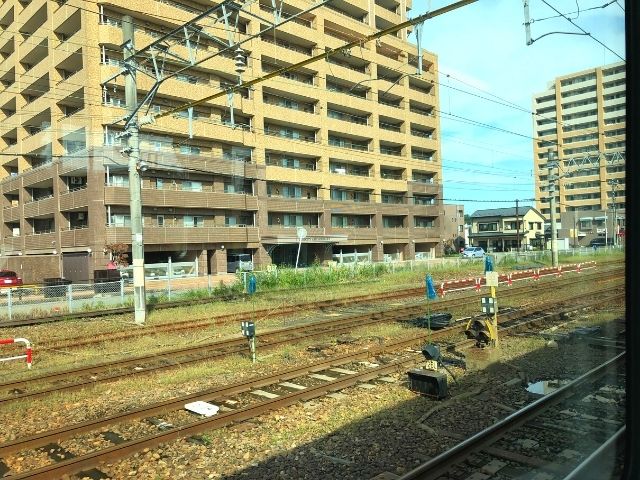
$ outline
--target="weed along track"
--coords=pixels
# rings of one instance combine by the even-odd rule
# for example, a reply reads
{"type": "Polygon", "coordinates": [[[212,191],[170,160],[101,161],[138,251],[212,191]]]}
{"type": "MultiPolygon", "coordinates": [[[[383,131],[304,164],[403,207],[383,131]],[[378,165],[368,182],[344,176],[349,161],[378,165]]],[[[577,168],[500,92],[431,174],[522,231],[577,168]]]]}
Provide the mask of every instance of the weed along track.
{"type": "MultiPolygon", "coordinates": [[[[12,478],[49,479],[71,474],[100,475],[105,463],[123,459],[136,453],[181,438],[189,437],[193,442],[203,441],[199,434],[256,418],[268,412],[342,391],[356,396],[359,389],[350,389],[356,385],[396,384],[405,371],[424,360],[419,350],[421,343],[428,339],[459,351],[474,344],[473,340],[460,340],[465,325],[456,324],[448,328],[388,342],[379,347],[367,346],[356,351],[257,378],[252,378],[139,408],[131,409],[119,414],[63,427],[12,440],[0,445],[1,464],[12,473],[12,478]],[[215,416],[205,417],[188,412],[184,406],[195,402],[204,402],[218,406],[219,410],[215,416]],[[31,459],[28,471],[21,467],[25,458],[31,459]]],[[[621,298],[620,288],[616,286],[601,292],[602,296],[595,300],[592,294],[571,297],[572,306],[563,308],[550,304],[536,314],[534,308],[512,311],[501,323],[501,334],[506,336],[513,332],[537,331],[563,321],[568,314],[621,298]]],[[[335,334],[342,333],[342,327],[335,323],[336,330],[327,330],[335,334]]],[[[397,313],[395,320],[407,315],[409,311],[397,313]]],[[[107,472],[105,476],[118,479],[118,475],[107,472]]],[[[568,302],[568,297],[557,303],[568,302]]],[[[290,332],[278,332],[275,336],[290,332]]]]}
{"type": "MultiPolygon", "coordinates": [[[[129,356],[125,359],[66,370],[0,384],[0,405],[21,401],[53,393],[93,386],[101,382],[110,382],[136,375],[143,375],[171,370],[200,362],[223,359],[235,355],[242,355],[247,353],[247,343],[245,338],[234,337],[224,340],[198,344],[188,347],[135,357],[129,356]]],[[[348,334],[360,328],[379,324],[405,321],[424,314],[425,307],[423,302],[404,306],[396,305],[382,309],[374,308],[363,313],[355,315],[341,315],[335,318],[260,333],[259,338],[261,352],[286,345],[298,345],[315,339],[334,338],[348,334]]],[[[471,301],[478,302],[477,295],[454,297],[438,302],[438,308],[448,310],[463,307],[471,301]]],[[[515,297],[535,290],[541,284],[512,287],[504,291],[503,298],[515,297]]],[[[517,309],[513,313],[500,316],[503,323],[511,315],[522,315],[528,312],[532,313],[540,310],[540,305],[533,304],[524,309],[517,309]]],[[[559,289],[571,279],[549,281],[559,289]]],[[[554,301],[556,305],[569,301],[576,301],[576,296],[554,301]]],[[[614,281],[618,278],[615,273],[600,280],[614,281]]],[[[614,286],[609,290],[615,292],[620,287],[614,286]]]]}

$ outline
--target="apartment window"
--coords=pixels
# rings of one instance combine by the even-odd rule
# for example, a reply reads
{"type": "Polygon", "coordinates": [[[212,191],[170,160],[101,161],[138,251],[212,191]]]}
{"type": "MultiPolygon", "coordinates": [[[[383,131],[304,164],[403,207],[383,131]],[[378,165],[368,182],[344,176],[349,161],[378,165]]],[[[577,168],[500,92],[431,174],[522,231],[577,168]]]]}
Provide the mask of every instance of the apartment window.
{"type": "Polygon", "coordinates": [[[128,187],[129,185],[129,179],[128,175],[111,175],[110,180],[109,178],[109,183],[111,186],[122,187],[128,187]]]}
{"type": "Polygon", "coordinates": [[[112,214],[110,220],[110,224],[111,226],[120,227],[129,227],[131,224],[131,219],[130,215],[126,214],[112,214]]]}
{"type": "Polygon", "coordinates": [[[434,226],[434,222],[433,218],[429,217],[414,217],[414,226],[420,228],[433,228],[434,226]]]}
{"type": "Polygon", "coordinates": [[[183,217],[183,223],[184,227],[203,227],[204,225],[204,217],[202,216],[198,216],[186,215],[184,216],[183,217]]]}
{"type": "Polygon", "coordinates": [[[202,190],[202,182],[198,181],[190,181],[186,180],[182,182],[182,190],[184,191],[188,191],[201,192],[202,190]]]}
{"type": "Polygon", "coordinates": [[[180,153],[183,154],[194,154],[196,155],[201,153],[201,149],[198,147],[187,145],[181,145],[179,149],[180,153]]]}
{"type": "Polygon", "coordinates": [[[161,190],[164,188],[164,179],[162,178],[157,178],[155,179],[156,189],[161,190]]]}
{"type": "Polygon", "coordinates": [[[490,231],[496,231],[498,230],[497,226],[497,222],[491,222],[487,223],[479,223],[478,226],[478,230],[479,232],[490,231]]]}
{"type": "Polygon", "coordinates": [[[164,227],[165,225],[165,219],[164,215],[158,215],[157,218],[157,226],[160,227],[164,227]]]}

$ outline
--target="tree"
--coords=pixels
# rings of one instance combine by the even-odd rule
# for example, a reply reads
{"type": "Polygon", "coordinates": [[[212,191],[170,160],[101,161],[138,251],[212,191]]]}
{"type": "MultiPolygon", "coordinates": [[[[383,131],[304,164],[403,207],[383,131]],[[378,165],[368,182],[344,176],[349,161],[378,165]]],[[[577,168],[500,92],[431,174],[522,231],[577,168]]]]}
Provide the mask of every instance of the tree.
{"type": "Polygon", "coordinates": [[[105,251],[111,254],[113,260],[118,267],[127,267],[129,264],[128,260],[129,256],[127,252],[129,251],[129,245],[122,243],[111,243],[105,245],[105,251]]]}

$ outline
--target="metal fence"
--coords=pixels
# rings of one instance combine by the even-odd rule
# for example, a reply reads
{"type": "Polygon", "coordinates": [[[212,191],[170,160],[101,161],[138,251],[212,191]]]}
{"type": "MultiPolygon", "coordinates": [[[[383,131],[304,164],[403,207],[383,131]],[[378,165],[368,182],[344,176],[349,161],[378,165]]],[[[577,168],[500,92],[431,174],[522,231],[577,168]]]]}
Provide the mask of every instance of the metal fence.
{"type": "MultiPolygon", "coordinates": [[[[133,306],[133,287],[129,278],[123,278],[118,281],[87,283],[45,285],[30,285],[14,288],[0,288],[0,326],[3,320],[9,320],[86,312],[129,306],[133,306]]],[[[195,276],[191,269],[182,278],[160,275],[146,279],[146,295],[148,304],[177,300],[187,297],[198,298],[198,289],[201,296],[211,295],[221,287],[222,278],[214,275],[195,276]]],[[[379,265],[391,272],[419,269],[433,270],[455,268],[470,264],[485,262],[482,258],[472,259],[462,258],[458,256],[406,261],[381,262],[379,265]]],[[[517,253],[491,253],[498,265],[511,262],[524,264],[536,262],[549,261],[550,251],[537,251],[517,253]]],[[[596,250],[589,248],[572,249],[558,252],[563,257],[574,257],[600,255],[622,250],[622,247],[600,247],[596,250]]],[[[335,264],[324,268],[354,269],[365,268],[378,264],[365,262],[340,263],[335,264]]],[[[257,272],[243,272],[230,288],[246,291],[250,275],[257,272]]],[[[278,269],[272,265],[264,273],[278,276],[278,269]]],[[[300,269],[298,274],[303,277],[307,275],[306,269],[300,269]]]]}

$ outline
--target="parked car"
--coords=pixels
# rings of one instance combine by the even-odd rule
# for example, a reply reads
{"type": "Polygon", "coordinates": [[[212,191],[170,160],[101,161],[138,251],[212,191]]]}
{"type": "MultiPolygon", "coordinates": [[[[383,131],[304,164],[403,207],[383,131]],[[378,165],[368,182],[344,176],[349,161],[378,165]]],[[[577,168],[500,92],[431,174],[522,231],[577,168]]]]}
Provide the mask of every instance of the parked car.
{"type": "Polygon", "coordinates": [[[485,253],[484,249],[481,247],[467,247],[461,252],[461,257],[466,258],[480,258],[484,257],[485,253]]]}
{"type": "Polygon", "coordinates": [[[17,276],[16,272],[11,271],[7,270],[0,270],[0,289],[5,288],[13,288],[22,286],[23,282],[21,278],[17,276]]]}
{"type": "Polygon", "coordinates": [[[591,240],[589,246],[592,247],[603,247],[606,245],[612,246],[614,244],[613,239],[614,238],[607,238],[605,242],[605,238],[596,238],[591,240]]]}

